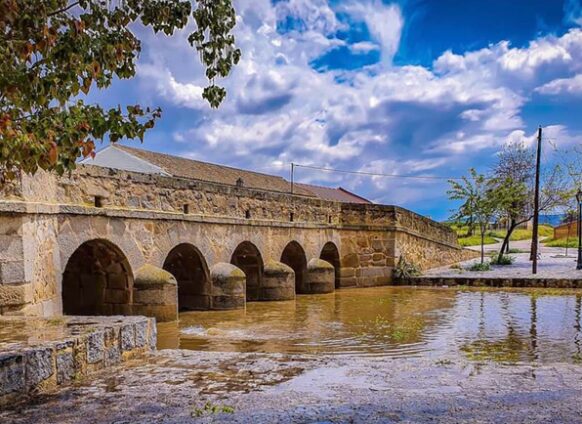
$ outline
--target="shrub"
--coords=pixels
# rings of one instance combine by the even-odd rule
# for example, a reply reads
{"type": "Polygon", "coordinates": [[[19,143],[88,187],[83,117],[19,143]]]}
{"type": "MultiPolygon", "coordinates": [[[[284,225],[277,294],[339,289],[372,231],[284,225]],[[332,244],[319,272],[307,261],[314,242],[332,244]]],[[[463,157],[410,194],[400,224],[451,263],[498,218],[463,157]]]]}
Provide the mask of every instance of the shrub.
{"type": "Polygon", "coordinates": [[[418,276],[421,274],[420,268],[412,262],[407,261],[404,255],[401,255],[398,262],[394,272],[395,277],[399,279],[404,279],[413,277],[418,276]]]}
{"type": "Polygon", "coordinates": [[[468,270],[471,271],[490,271],[491,269],[491,267],[490,262],[482,262],[484,263],[477,262],[469,267],[468,270]]]}
{"type": "Polygon", "coordinates": [[[491,264],[494,265],[511,265],[515,261],[515,257],[507,255],[503,255],[500,257],[498,256],[492,259],[491,264]]]}

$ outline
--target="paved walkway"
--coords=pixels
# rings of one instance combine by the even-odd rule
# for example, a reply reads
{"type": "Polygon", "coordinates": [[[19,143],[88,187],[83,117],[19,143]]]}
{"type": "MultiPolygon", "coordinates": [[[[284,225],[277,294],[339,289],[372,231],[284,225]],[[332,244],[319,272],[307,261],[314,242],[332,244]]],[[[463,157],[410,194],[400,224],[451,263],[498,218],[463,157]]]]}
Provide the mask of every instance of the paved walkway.
{"type": "MultiPolygon", "coordinates": [[[[462,269],[447,267],[436,268],[425,272],[422,276],[433,277],[456,277],[461,276],[465,278],[555,278],[564,279],[582,279],[582,270],[576,270],[576,249],[570,248],[566,257],[564,248],[548,247],[540,245],[541,255],[538,262],[538,271],[537,275],[532,275],[532,266],[529,253],[518,253],[508,255],[515,258],[515,262],[511,265],[501,266],[493,266],[490,271],[467,271],[472,264],[480,262],[480,258],[461,263],[462,269]]],[[[510,242],[510,248],[523,250],[529,252],[531,245],[531,240],[510,242]]],[[[486,246],[486,254],[499,250],[501,246],[501,243],[486,246]]],[[[480,246],[470,246],[469,249],[480,251],[480,246]]],[[[486,261],[491,259],[487,256],[486,261]]]]}

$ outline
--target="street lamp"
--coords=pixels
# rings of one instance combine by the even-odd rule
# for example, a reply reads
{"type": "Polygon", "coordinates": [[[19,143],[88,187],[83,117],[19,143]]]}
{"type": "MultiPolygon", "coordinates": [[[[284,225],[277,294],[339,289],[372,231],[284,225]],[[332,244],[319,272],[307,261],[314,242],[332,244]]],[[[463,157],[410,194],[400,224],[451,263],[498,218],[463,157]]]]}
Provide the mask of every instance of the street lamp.
{"type": "Polygon", "coordinates": [[[577,270],[582,269],[582,224],[581,226],[582,218],[582,189],[579,189],[576,195],[576,198],[578,206],[577,228],[578,244],[577,266],[577,270]]]}

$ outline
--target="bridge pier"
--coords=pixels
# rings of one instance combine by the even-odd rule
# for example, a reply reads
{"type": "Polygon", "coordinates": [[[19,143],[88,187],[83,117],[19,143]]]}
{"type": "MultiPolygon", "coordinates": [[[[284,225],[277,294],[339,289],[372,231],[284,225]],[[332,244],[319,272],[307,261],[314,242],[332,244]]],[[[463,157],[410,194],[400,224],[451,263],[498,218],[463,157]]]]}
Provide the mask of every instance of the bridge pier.
{"type": "Polygon", "coordinates": [[[132,311],[133,315],[144,315],[150,317],[155,317],[158,322],[174,321],[178,319],[178,293],[177,282],[173,275],[162,269],[147,264],[137,270],[135,275],[132,311]]]}
{"type": "Polygon", "coordinates": [[[218,263],[210,270],[210,276],[212,283],[212,309],[215,310],[241,309],[245,308],[246,277],[243,271],[232,264],[224,263],[218,263]]]}
{"type": "Polygon", "coordinates": [[[276,301],[291,300],[295,299],[295,274],[292,268],[280,262],[272,261],[268,261],[265,265],[261,288],[260,289],[260,300],[267,301],[276,301]]]}
{"type": "Polygon", "coordinates": [[[310,260],[307,266],[307,275],[305,289],[308,293],[317,294],[332,293],[335,289],[335,271],[333,265],[321,259],[315,259],[310,260]]]}

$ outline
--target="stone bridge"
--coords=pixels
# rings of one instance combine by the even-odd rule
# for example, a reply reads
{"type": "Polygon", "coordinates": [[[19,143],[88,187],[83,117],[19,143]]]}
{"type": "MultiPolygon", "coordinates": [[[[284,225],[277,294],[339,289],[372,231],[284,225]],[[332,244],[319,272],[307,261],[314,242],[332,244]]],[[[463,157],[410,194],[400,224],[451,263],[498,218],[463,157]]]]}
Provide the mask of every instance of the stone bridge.
{"type": "Polygon", "coordinates": [[[443,225],[399,207],[368,204],[348,204],[286,193],[90,166],[82,166],[65,178],[39,172],[35,177],[22,176],[0,191],[0,314],[50,316],[62,314],[83,315],[140,314],[154,316],[162,320],[175,319],[177,309],[223,309],[244,307],[246,301],[288,300],[305,293],[328,293],[344,287],[385,285],[391,283],[394,269],[401,255],[423,268],[458,262],[473,254],[458,247],[455,234],[443,225]]]}

